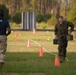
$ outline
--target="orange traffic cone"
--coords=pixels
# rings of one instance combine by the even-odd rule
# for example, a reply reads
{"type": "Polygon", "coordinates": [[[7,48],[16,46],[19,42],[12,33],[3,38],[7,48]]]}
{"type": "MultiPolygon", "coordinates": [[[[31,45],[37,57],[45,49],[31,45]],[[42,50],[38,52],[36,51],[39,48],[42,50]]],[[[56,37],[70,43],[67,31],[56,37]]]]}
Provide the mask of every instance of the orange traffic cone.
{"type": "Polygon", "coordinates": [[[56,55],[55,60],[55,66],[59,66],[58,67],[60,66],[60,62],[58,56],[59,55],[56,55]]]}
{"type": "Polygon", "coordinates": [[[15,32],[15,38],[19,37],[18,36],[18,32],[15,32]]]}
{"type": "Polygon", "coordinates": [[[28,39],[27,47],[29,48],[30,46],[30,40],[28,39]]]}
{"type": "Polygon", "coordinates": [[[33,34],[37,33],[36,32],[35,28],[34,30],[33,28],[33,34]]]}
{"type": "Polygon", "coordinates": [[[43,54],[42,46],[40,46],[40,54],[39,55],[40,57],[44,55],[43,54]]]}
{"type": "Polygon", "coordinates": [[[16,42],[19,42],[19,40],[16,40],[16,42]]]}

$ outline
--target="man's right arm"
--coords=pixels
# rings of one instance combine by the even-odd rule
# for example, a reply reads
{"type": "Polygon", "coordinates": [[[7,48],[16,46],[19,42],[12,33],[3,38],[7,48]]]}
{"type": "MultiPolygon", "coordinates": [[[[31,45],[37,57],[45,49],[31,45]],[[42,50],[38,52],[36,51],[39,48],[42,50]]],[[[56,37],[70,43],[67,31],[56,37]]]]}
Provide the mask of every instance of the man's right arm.
{"type": "Polygon", "coordinates": [[[68,22],[68,24],[70,27],[70,35],[73,30],[74,32],[74,24],[72,22],[68,22]]]}
{"type": "Polygon", "coordinates": [[[11,35],[11,28],[6,28],[7,33],[6,34],[7,37],[10,33],[11,35]]]}
{"type": "Polygon", "coordinates": [[[58,30],[57,25],[56,23],[54,32],[55,36],[55,39],[59,38],[58,37],[58,30]]]}
{"type": "Polygon", "coordinates": [[[6,36],[8,36],[11,32],[11,28],[8,21],[6,23],[7,27],[6,25],[6,36]]]}

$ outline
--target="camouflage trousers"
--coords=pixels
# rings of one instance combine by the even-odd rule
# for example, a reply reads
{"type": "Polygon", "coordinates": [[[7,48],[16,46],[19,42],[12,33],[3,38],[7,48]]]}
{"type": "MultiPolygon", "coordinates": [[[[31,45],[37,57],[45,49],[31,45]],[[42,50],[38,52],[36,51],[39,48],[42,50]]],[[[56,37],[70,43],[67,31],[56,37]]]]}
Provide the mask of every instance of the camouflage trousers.
{"type": "Polygon", "coordinates": [[[67,39],[63,37],[61,39],[60,37],[58,41],[59,41],[58,45],[59,44],[58,48],[58,52],[59,56],[63,56],[65,59],[66,55],[66,50],[68,43],[67,39]]]}
{"type": "Polygon", "coordinates": [[[0,35],[0,63],[4,63],[5,58],[5,54],[7,46],[7,37],[4,35],[0,35]]]}

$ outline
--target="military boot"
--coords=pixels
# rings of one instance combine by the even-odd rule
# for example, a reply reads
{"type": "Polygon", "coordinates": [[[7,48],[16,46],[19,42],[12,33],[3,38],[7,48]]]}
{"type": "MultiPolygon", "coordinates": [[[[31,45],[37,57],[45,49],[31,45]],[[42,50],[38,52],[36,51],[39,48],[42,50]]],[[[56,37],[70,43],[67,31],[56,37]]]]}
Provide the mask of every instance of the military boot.
{"type": "Polygon", "coordinates": [[[0,62],[0,69],[2,69],[4,63],[0,62]]]}

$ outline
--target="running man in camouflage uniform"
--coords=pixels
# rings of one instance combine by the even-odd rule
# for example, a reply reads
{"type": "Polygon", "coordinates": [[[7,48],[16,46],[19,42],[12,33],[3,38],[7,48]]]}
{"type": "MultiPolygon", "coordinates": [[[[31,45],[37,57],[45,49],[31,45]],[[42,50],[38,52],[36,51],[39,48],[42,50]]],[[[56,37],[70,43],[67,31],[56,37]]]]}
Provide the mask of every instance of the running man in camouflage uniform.
{"type": "Polygon", "coordinates": [[[74,26],[73,23],[69,22],[64,20],[63,16],[60,16],[59,18],[59,22],[56,24],[55,29],[55,35],[56,37],[54,38],[58,39],[58,46],[59,44],[58,49],[58,53],[60,60],[60,62],[63,62],[65,60],[66,56],[66,50],[68,43],[66,36],[69,34],[72,34],[70,33],[74,30],[74,26]],[[70,26],[70,32],[68,34],[68,29],[70,26]]]}
{"type": "Polygon", "coordinates": [[[3,18],[4,16],[4,11],[2,10],[0,10],[0,67],[1,69],[4,63],[5,55],[5,54],[7,46],[7,37],[11,32],[11,31],[8,21],[3,18]]]}

